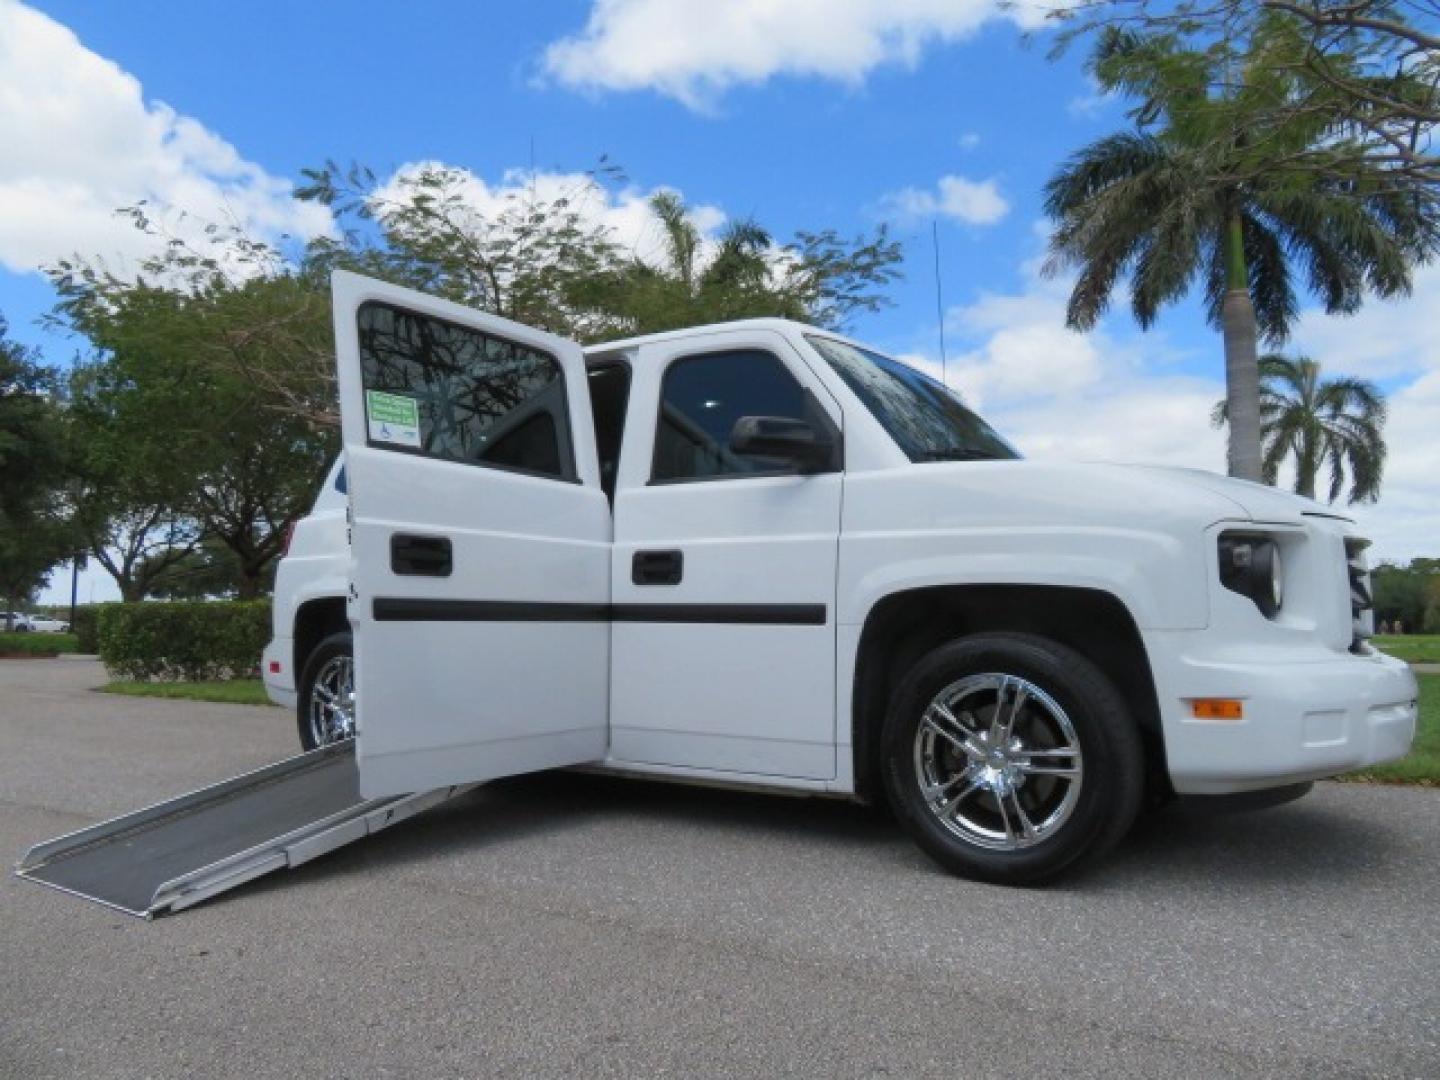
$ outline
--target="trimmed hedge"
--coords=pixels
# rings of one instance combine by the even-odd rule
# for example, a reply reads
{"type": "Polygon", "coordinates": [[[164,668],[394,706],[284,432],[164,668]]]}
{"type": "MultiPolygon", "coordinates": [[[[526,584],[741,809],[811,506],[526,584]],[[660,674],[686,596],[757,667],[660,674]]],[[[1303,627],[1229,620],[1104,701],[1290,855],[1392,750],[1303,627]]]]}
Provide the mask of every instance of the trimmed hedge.
{"type": "MultiPolygon", "coordinates": [[[[97,604],[78,605],[75,610],[71,631],[78,639],[78,651],[87,654],[99,653],[97,613],[105,605],[97,604]]],[[[68,609],[60,617],[69,618],[68,609]]]]}
{"type": "Polygon", "coordinates": [[[192,682],[254,677],[272,628],[269,600],[236,602],[148,602],[103,605],[98,617],[99,654],[112,678],[137,681],[159,680],[192,682]]]}
{"type": "Polygon", "coordinates": [[[15,656],[53,657],[61,653],[74,651],[74,640],[72,635],[29,632],[0,632],[0,657],[15,656]]]}

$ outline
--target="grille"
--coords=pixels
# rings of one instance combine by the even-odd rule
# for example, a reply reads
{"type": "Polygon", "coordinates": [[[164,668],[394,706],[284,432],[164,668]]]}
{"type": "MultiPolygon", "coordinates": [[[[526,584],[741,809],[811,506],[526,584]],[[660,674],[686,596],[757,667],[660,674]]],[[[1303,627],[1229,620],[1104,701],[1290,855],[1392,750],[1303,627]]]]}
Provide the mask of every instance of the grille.
{"type": "Polygon", "coordinates": [[[1369,541],[1356,538],[1346,538],[1345,548],[1352,620],[1352,635],[1351,652],[1362,653],[1368,651],[1368,641],[1374,632],[1373,602],[1370,575],[1365,556],[1369,541]]]}

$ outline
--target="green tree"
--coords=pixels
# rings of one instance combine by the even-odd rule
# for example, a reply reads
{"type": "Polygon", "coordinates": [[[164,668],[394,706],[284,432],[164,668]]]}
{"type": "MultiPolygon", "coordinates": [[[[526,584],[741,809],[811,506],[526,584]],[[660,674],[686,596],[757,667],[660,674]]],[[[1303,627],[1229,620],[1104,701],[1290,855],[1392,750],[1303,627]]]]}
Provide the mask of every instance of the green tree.
{"type": "Polygon", "coordinates": [[[1296,47],[1285,23],[1272,20],[1256,25],[1239,50],[1230,47],[1186,48],[1177,35],[1144,36],[1111,27],[1102,31],[1089,67],[1104,89],[1137,99],[1132,128],[1103,138],[1072,156],[1046,186],[1046,209],[1056,223],[1047,267],[1052,274],[1073,268],[1078,273],[1066,313],[1069,326],[1089,330],[1107,310],[1116,284],[1127,276],[1132,313],[1143,328],[1153,324],[1161,309],[1202,283],[1209,321],[1224,335],[1230,474],[1257,481],[1263,477],[1257,340],[1283,343],[1298,313],[1297,277],[1301,277],[1331,315],[1355,312],[1368,293],[1388,298],[1409,293],[1413,266],[1432,257],[1440,245],[1437,192],[1426,186],[1403,186],[1362,160],[1337,159],[1329,171],[1294,168],[1290,163],[1340,137],[1330,112],[1298,113],[1287,107],[1297,96],[1326,92],[1309,81],[1306,69],[1282,61],[1296,47]]]}
{"type": "Polygon", "coordinates": [[[780,246],[763,226],[748,218],[727,223],[712,245],[707,245],[682,198],[671,192],[658,192],[648,204],[662,235],[663,259],[631,258],[612,279],[612,306],[625,333],[645,333],[750,317],[780,317],[838,328],[859,311],[874,311],[885,304],[882,289],[895,279],[901,251],[882,226],[874,235],[845,240],[833,231],[799,232],[791,243],[780,246]]]}
{"type": "MultiPolygon", "coordinates": [[[[214,537],[207,537],[177,565],[169,568],[153,589],[151,595],[163,600],[196,600],[239,597],[244,587],[239,561],[231,550],[214,537]]],[[[262,594],[272,592],[277,561],[270,561],[262,569],[258,589],[262,594]]]]}
{"type": "Polygon", "coordinates": [[[609,200],[607,185],[622,179],[619,170],[604,161],[556,196],[546,196],[534,183],[516,185],[496,207],[483,207],[474,197],[475,178],[463,169],[438,164],[423,166],[381,185],[371,170],[356,166],[344,171],[333,162],[308,173],[300,195],[326,204],[343,222],[341,238],[317,243],[306,258],[317,271],[343,265],[586,342],[742,317],[779,316],[837,328],[855,313],[884,306],[884,288],[896,278],[901,252],[884,228],[848,240],[832,230],[800,231],[786,244],[749,218],[728,223],[712,243],[700,234],[691,211],[675,193],[661,190],[648,201],[664,254],[659,259],[625,251],[613,229],[600,223],[595,211],[609,200]],[[367,242],[365,226],[378,227],[379,244],[367,242]]]}
{"type": "MultiPolygon", "coordinates": [[[[1321,364],[1308,358],[1270,354],[1260,358],[1260,412],[1264,445],[1262,466],[1264,482],[1275,485],[1282,464],[1294,464],[1296,493],[1315,499],[1317,478],[1324,467],[1329,469],[1328,501],[1333,503],[1341,494],[1349,477],[1349,502],[1374,502],[1379,496],[1386,454],[1383,432],[1387,409],[1382,392],[1371,382],[1350,377],[1322,378],[1321,364]]],[[[1216,404],[1211,418],[1217,428],[1227,423],[1228,405],[1224,399],[1216,404]]]]}
{"type": "MultiPolygon", "coordinates": [[[[534,183],[517,185],[500,200],[475,198],[476,178],[465,170],[438,164],[424,166],[383,182],[362,166],[343,169],[332,162],[308,172],[299,194],[327,206],[337,217],[338,235],[317,239],[294,260],[232,228],[214,228],[196,245],[168,236],[156,216],[141,206],[128,211],[138,227],[165,241],[163,253],[144,266],[144,279],[155,291],[208,298],[214,332],[194,342],[193,357],[241,376],[268,407],[322,428],[339,427],[329,293],[330,273],[338,267],[417,289],[587,343],[724,319],[777,315],[837,328],[856,313],[885,305],[884,287],[896,278],[901,248],[884,231],[847,240],[831,230],[801,231],[783,245],[755,222],[731,223],[714,244],[705,242],[680,199],[661,193],[651,203],[657,227],[670,245],[663,259],[646,261],[627,253],[596,213],[619,173],[606,163],[558,194],[548,194],[534,183]]],[[[76,308],[103,311],[101,300],[132,288],[91,260],[62,261],[51,274],[62,294],[61,321],[76,325],[76,308]]]]}
{"type": "Polygon", "coordinates": [[[1323,118],[1333,136],[1321,142],[1291,149],[1284,162],[1290,170],[1327,174],[1361,165],[1372,174],[1383,174],[1399,188],[1440,183],[1440,157],[1432,135],[1440,118],[1440,8],[1430,0],[1078,0],[1053,9],[1050,15],[1061,23],[1057,52],[1076,38],[1102,27],[1173,36],[1198,49],[1231,51],[1263,27],[1276,42],[1266,62],[1294,73],[1310,92],[1273,103],[1277,120],[1323,118]]]}
{"type": "Polygon", "coordinates": [[[327,206],[342,224],[339,238],[317,240],[305,254],[305,270],[326,282],[332,267],[351,269],[583,341],[612,331],[615,319],[603,301],[603,284],[622,256],[611,230],[597,223],[589,210],[607,199],[604,183],[618,173],[604,161],[595,172],[580,176],[571,187],[551,196],[532,183],[513,186],[497,204],[476,198],[476,178],[464,169],[437,163],[426,164],[382,182],[370,169],[356,164],[344,170],[333,161],[305,173],[307,182],[296,194],[327,206]]]}
{"type": "MultiPolygon", "coordinates": [[[[69,375],[70,405],[65,419],[72,464],[69,486],[75,526],[86,550],[115,581],[123,599],[131,603],[155,595],[166,575],[183,562],[201,540],[201,525],[188,506],[196,477],[191,456],[178,450],[172,436],[177,410],[173,394],[146,390],[149,373],[142,364],[97,357],[76,365],[69,375]]],[[[150,297],[134,296],[137,305],[150,297]]]]}
{"type": "Polygon", "coordinates": [[[64,487],[68,472],[55,371],[44,366],[36,353],[7,338],[8,323],[0,316],[0,592],[5,604],[4,630],[12,629],[9,613],[21,608],[47,581],[51,569],[74,552],[74,539],[65,505],[64,487]]]}
{"type": "Polygon", "coordinates": [[[86,447],[85,494],[80,501],[96,555],[130,599],[169,591],[166,580],[193,566],[195,552],[207,541],[228,551],[242,599],[258,595],[290,524],[305,512],[337,446],[334,431],[276,403],[260,376],[302,365],[277,343],[305,341],[314,333],[328,341],[328,326],[311,307],[294,303],[311,295],[289,275],[231,280],[214,267],[199,266],[180,288],[114,278],[91,265],[74,264],[57,284],[61,293],[60,318],[91,341],[98,354],[74,376],[76,439],[86,447]],[[313,324],[295,326],[297,311],[313,324]],[[277,323],[285,328],[274,335],[266,330],[277,323]]]}
{"type": "Polygon", "coordinates": [[[1371,576],[1375,618],[1377,626],[1383,623],[1391,625],[1402,624],[1407,632],[1414,633],[1420,630],[1425,623],[1428,604],[1440,590],[1440,559],[1417,558],[1406,564],[1381,563],[1373,568],[1371,576]]]}

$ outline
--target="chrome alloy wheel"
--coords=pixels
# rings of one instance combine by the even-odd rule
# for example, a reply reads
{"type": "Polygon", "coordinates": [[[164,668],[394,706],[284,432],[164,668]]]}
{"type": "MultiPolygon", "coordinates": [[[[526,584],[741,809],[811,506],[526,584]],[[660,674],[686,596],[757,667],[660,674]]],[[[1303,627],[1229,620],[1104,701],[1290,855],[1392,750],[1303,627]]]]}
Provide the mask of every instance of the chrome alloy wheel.
{"type": "Polygon", "coordinates": [[[964,841],[990,850],[1011,851],[1033,846],[1056,832],[1072,814],[1081,788],[1083,773],[1081,748],[1071,720],[1061,706],[1037,685],[1017,676],[999,673],[971,674],[941,690],[928,705],[917,728],[914,743],[915,774],[925,803],[944,827],[964,841]]]}
{"type": "Polygon", "coordinates": [[[318,747],[354,738],[355,708],[354,669],[353,657],[346,655],[336,655],[327,660],[316,674],[311,689],[309,704],[309,723],[312,742],[318,747]]]}

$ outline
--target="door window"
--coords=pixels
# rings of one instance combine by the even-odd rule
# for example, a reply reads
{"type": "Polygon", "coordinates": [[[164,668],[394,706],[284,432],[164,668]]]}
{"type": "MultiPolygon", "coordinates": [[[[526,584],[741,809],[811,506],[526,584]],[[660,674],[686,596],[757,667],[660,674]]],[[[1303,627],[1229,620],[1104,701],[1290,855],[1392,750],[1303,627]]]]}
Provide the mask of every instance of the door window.
{"type": "Polygon", "coordinates": [[[372,302],[360,306],[357,316],[369,446],[568,480],[576,478],[563,376],[556,358],[538,349],[387,304],[372,302]]]}
{"type": "Polygon", "coordinates": [[[749,416],[807,419],[804,389],[773,354],[760,350],[731,350],[681,358],[670,365],[663,378],[652,477],[656,483],[791,472],[784,460],[759,455],[739,454],[730,449],[730,436],[737,420],[749,416]]]}

